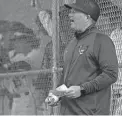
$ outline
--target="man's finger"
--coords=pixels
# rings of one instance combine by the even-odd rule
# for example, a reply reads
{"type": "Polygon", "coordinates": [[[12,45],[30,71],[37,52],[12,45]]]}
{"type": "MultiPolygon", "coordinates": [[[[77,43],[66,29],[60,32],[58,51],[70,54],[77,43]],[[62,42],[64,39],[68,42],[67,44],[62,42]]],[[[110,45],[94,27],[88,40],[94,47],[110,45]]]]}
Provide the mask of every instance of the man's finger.
{"type": "Polygon", "coordinates": [[[50,103],[47,105],[54,107],[52,106],[56,106],[60,104],[59,100],[58,102],[50,103]]]}
{"type": "Polygon", "coordinates": [[[66,97],[73,97],[75,95],[72,93],[68,93],[67,92],[66,97]]]}
{"type": "Polygon", "coordinates": [[[66,93],[72,93],[74,91],[72,90],[67,90],[66,93]]]}

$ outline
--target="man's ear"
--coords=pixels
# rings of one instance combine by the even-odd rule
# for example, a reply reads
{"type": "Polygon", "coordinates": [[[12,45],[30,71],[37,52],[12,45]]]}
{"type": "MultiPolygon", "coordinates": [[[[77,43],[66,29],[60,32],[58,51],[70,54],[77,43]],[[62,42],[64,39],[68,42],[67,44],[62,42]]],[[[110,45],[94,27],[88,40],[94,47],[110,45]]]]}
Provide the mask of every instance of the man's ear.
{"type": "Polygon", "coordinates": [[[91,19],[90,15],[87,15],[87,19],[91,19]]]}
{"type": "Polygon", "coordinates": [[[3,36],[0,32],[0,40],[4,39],[3,38],[3,36]]]}
{"type": "Polygon", "coordinates": [[[84,17],[86,23],[90,22],[89,21],[89,18],[86,14],[84,17]]]}

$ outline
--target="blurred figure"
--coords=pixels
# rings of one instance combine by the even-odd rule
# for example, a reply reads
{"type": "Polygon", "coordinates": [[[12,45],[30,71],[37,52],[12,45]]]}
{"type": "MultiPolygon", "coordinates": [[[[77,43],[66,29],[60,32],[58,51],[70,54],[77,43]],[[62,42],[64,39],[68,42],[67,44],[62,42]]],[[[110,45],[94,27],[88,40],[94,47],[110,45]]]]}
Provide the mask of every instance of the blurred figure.
{"type": "MultiPolygon", "coordinates": [[[[51,23],[51,15],[46,11],[40,11],[40,12],[36,19],[36,23],[38,26],[37,38],[33,32],[32,32],[23,25],[17,22],[12,22],[11,25],[11,31],[14,31],[14,36],[15,37],[11,38],[10,43],[11,50],[9,53],[10,62],[11,62],[8,67],[9,71],[14,71],[14,72],[18,71],[35,70],[39,70],[42,68],[49,68],[51,68],[46,65],[46,67],[44,65],[44,64],[48,64],[50,60],[49,59],[48,54],[45,53],[45,49],[48,43],[52,43],[51,41],[52,39],[51,34],[52,36],[51,23]],[[48,60],[47,63],[44,56],[45,54],[48,60]],[[28,67],[24,65],[26,65],[27,63],[28,67]],[[27,31],[29,30],[29,32],[27,31]],[[23,61],[23,65],[22,64],[23,61]]],[[[39,88],[40,86],[41,90],[35,90],[34,96],[36,99],[36,103],[38,111],[38,114],[42,114],[44,113],[39,111],[44,109],[41,107],[45,104],[43,104],[46,97],[47,91],[46,92],[43,86],[40,81],[40,83],[39,88]]],[[[45,78],[49,79],[48,76],[48,74],[39,74],[39,77],[34,77],[38,79],[37,80],[40,78],[45,78]]],[[[13,115],[17,114],[19,108],[14,103],[13,115]]],[[[22,101],[22,99],[21,99],[23,95],[21,93],[21,98],[16,99],[16,102],[22,101]]],[[[15,90],[16,92],[20,93],[19,90],[20,92],[22,88],[20,85],[19,89],[15,90]]],[[[13,79],[19,81],[14,83],[23,83],[19,80],[21,79],[13,79]]],[[[38,84],[35,84],[36,88],[38,88],[38,84]]],[[[25,114],[31,113],[26,111],[25,114]]],[[[43,82],[46,83],[47,83],[47,81],[43,82]]],[[[48,86],[45,87],[48,88],[48,86]]],[[[23,91],[26,92],[28,91],[23,91]]],[[[29,94],[30,96],[30,93],[29,94]]]]}
{"type": "Polygon", "coordinates": [[[9,45],[9,39],[11,35],[10,31],[9,30],[10,26],[10,22],[5,20],[1,20],[0,23],[0,71],[1,73],[5,73],[7,70],[5,66],[3,65],[9,62],[8,52],[9,48],[8,50],[9,46],[8,43],[9,45]]]}
{"type": "Polygon", "coordinates": [[[9,55],[11,63],[16,62],[20,62],[18,61],[22,62],[19,64],[23,64],[22,61],[27,63],[29,64],[31,68],[29,69],[26,70],[30,70],[32,67],[37,66],[33,63],[35,59],[31,59],[31,57],[28,57],[28,53],[29,54],[35,49],[37,49],[40,43],[38,39],[37,39],[35,34],[34,34],[33,30],[28,28],[23,24],[19,22],[12,22],[11,25],[11,31],[15,33],[14,34],[13,38],[10,39],[10,46],[11,52],[10,50],[9,55]]]}
{"type": "Polygon", "coordinates": [[[41,10],[36,18],[36,23],[38,27],[38,29],[37,34],[41,41],[40,45],[41,49],[41,52],[43,57],[41,59],[42,64],[41,68],[44,69],[46,68],[47,69],[51,68],[52,64],[51,65],[52,53],[52,12],[48,10],[42,10],[42,12],[41,10]]]}
{"type": "MultiPolygon", "coordinates": [[[[37,69],[35,62],[36,62],[29,54],[33,52],[33,50],[39,49],[38,48],[40,43],[38,39],[34,33],[32,29],[30,29],[23,24],[22,23],[13,21],[10,26],[10,31],[14,33],[12,38],[9,39],[9,50],[10,48],[9,54],[10,62],[11,63],[7,64],[8,70],[8,72],[18,72],[32,70],[37,69]]],[[[13,93],[15,93],[19,96],[14,97],[12,105],[12,109],[11,114],[14,115],[33,115],[35,114],[34,107],[34,103],[32,95],[30,93],[30,89],[32,89],[28,87],[28,83],[29,85],[31,84],[32,86],[32,82],[27,83],[28,77],[27,77],[23,75],[21,76],[17,76],[13,77],[13,80],[11,80],[11,86],[10,91],[13,93]]],[[[38,55],[40,54],[39,52],[38,55]]]]}
{"type": "MultiPolygon", "coordinates": [[[[7,50],[5,51],[7,52],[3,52],[3,55],[6,53],[7,57],[5,57],[6,58],[8,58],[8,61],[3,62],[2,60],[1,63],[5,63],[3,65],[4,68],[5,66],[5,71],[3,71],[3,73],[8,72],[18,72],[32,70],[39,70],[42,66],[42,61],[45,59],[43,58],[44,54],[46,45],[51,41],[51,37],[48,35],[48,31],[43,27],[43,28],[41,31],[39,28],[39,34],[38,39],[32,29],[27,28],[25,25],[19,22],[15,21],[11,22],[9,22],[8,28],[7,26],[8,31],[5,31],[4,36],[1,34],[0,37],[1,45],[0,43],[1,48],[7,50]],[[4,40],[3,37],[5,38],[4,40]],[[45,30],[45,34],[44,32],[45,30]]],[[[14,114],[14,115],[18,113],[18,110],[20,106],[17,107],[17,103],[19,104],[20,101],[24,103],[25,102],[21,99],[24,97],[24,99],[28,99],[28,102],[29,102],[31,98],[29,100],[28,98],[28,94],[27,97],[25,94],[30,91],[27,88],[27,86],[23,86],[23,80],[20,79],[24,77],[16,77],[10,82],[12,82],[10,86],[12,87],[8,90],[13,94],[17,94],[18,95],[14,97],[14,102],[12,102],[12,114],[14,114]]],[[[42,97],[41,93],[45,94],[47,94],[42,90],[39,92],[42,97]]],[[[25,110],[25,114],[31,113],[26,111],[25,110]]],[[[42,76],[46,77],[45,76],[47,77],[47,74],[46,74],[42,76]]],[[[45,97],[44,99],[40,102],[44,102],[45,97]]],[[[41,24],[42,26],[44,25],[40,22],[41,24]]],[[[4,58],[2,55],[3,60],[4,58]]],[[[24,106],[27,106],[27,102],[26,105],[24,106]]],[[[33,114],[32,111],[31,114],[33,114]]],[[[30,97],[30,92],[29,95],[30,97]]],[[[45,21],[45,18],[44,19],[45,21]]],[[[39,20],[40,21],[40,18],[39,20]]]]}
{"type": "Polygon", "coordinates": [[[110,37],[112,40],[115,46],[117,56],[119,68],[118,67],[119,71],[118,74],[118,78],[117,82],[113,84],[112,89],[113,92],[112,93],[113,100],[112,103],[112,110],[111,108],[112,112],[112,115],[122,115],[122,110],[121,106],[122,98],[122,54],[121,56],[122,52],[122,29],[120,28],[116,28],[118,29],[113,30],[110,36],[110,37]]]}
{"type": "MultiPolygon", "coordinates": [[[[9,45],[9,38],[11,38],[12,33],[9,31],[10,27],[10,22],[7,20],[0,20],[0,73],[6,73],[7,71],[7,67],[4,65],[10,63],[9,56],[8,57],[9,45]]],[[[13,98],[11,92],[10,94],[8,87],[9,89],[9,84],[7,84],[7,79],[0,79],[0,113],[1,115],[5,114],[3,115],[8,115],[10,112],[10,103],[11,103],[13,98]],[[7,107],[4,107],[5,106],[7,107]]]]}
{"type": "MultiPolygon", "coordinates": [[[[40,62],[42,62],[41,69],[47,69],[51,68],[52,64],[52,12],[48,10],[41,10],[37,16],[35,21],[38,27],[38,31],[37,32],[38,38],[40,38],[40,51],[42,55],[41,59],[40,57],[40,62]]],[[[51,85],[48,83],[52,83],[51,76],[50,78],[50,73],[40,73],[37,79],[37,84],[35,83],[36,88],[37,88],[35,95],[35,96],[37,100],[36,102],[38,103],[38,111],[36,112],[40,115],[44,114],[46,110],[46,107],[44,102],[46,97],[47,97],[48,93],[48,92],[47,88],[51,88],[51,85]],[[39,105],[40,103],[41,105],[40,107],[39,105]],[[40,90],[37,89],[40,88],[40,90]],[[39,83],[39,88],[38,86],[39,83]],[[41,81],[42,79],[42,83],[41,81]]],[[[45,115],[47,115],[46,113],[45,115]]]]}
{"type": "MultiPolygon", "coordinates": [[[[11,64],[8,65],[8,68],[10,72],[33,70],[40,70],[42,66],[43,57],[45,49],[47,43],[44,41],[42,41],[44,37],[44,39],[48,38],[47,40],[51,41],[51,37],[48,36],[47,34],[48,34],[44,27],[43,28],[41,31],[39,28],[39,35],[41,32],[41,35],[40,35],[36,37],[36,36],[33,31],[30,30],[32,29],[29,29],[22,24],[18,22],[12,22],[11,25],[11,31],[15,32],[13,38],[10,39],[10,45],[11,51],[9,52],[9,56],[11,64]]],[[[22,90],[23,86],[21,79],[23,77],[16,77],[14,80],[14,92],[20,94],[20,98],[15,98],[14,101],[12,110],[12,114],[21,114],[22,110],[20,112],[19,107],[20,107],[19,103],[20,101],[24,103],[24,100],[26,97],[28,100],[29,103],[30,99],[32,102],[32,98],[27,98],[31,94],[30,93],[26,88],[28,88],[24,86],[25,90],[23,88],[22,90]],[[26,96],[25,93],[28,92],[29,92],[29,94],[26,96]],[[19,87],[17,87],[15,89],[15,85],[19,87]],[[19,85],[16,85],[17,84],[19,85]]],[[[45,98],[40,98],[39,95],[43,97],[44,97],[46,93],[45,90],[42,89],[38,91],[36,89],[34,95],[36,102],[37,108],[39,108],[42,103],[43,103],[45,98]]],[[[28,104],[26,100],[25,107],[28,106],[28,109],[27,108],[23,108],[26,109],[23,114],[31,114],[31,115],[35,113],[35,111],[30,112],[27,110],[32,106],[33,108],[33,105],[29,106],[26,104],[28,104]]],[[[47,77],[47,74],[45,74],[40,76],[45,78],[47,77]]],[[[39,114],[42,114],[42,112],[39,112],[39,114]]],[[[32,83],[33,82],[29,83],[32,84],[32,83]]],[[[37,78],[36,76],[35,78],[37,78]]],[[[37,86],[36,84],[35,86],[37,86]]],[[[33,109],[34,111],[34,108],[33,109]]]]}

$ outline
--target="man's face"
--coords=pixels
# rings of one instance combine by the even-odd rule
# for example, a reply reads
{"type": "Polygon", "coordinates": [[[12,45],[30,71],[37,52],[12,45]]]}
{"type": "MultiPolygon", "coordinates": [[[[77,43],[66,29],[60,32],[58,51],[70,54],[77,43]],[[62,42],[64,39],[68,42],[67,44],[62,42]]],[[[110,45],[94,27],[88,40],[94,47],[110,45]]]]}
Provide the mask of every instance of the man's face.
{"type": "Polygon", "coordinates": [[[71,21],[71,28],[72,28],[79,31],[84,31],[86,25],[86,21],[87,17],[84,13],[77,11],[73,9],[72,9],[70,14],[69,12],[69,17],[71,21]]]}

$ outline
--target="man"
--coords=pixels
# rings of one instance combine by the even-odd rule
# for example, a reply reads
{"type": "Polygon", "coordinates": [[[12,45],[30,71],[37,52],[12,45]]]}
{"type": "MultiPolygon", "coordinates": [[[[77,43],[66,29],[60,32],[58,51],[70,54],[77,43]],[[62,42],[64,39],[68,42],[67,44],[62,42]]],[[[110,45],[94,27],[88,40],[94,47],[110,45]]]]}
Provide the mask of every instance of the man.
{"type": "Polygon", "coordinates": [[[118,65],[117,58],[114,45],[110,38],[106,35],[105,35],[98,30],[96,29],[95,24],[97,21],[100,14],[100,10],[97,4],[92,0],[76,0],[76,3],[64,5],[67,7],[71,9],[71,14],[70,12],[69,17],[71,20],[71,28],[75,29],[76,30],[75,34],[76,38],[71,41],[70,43],[67,47],[64,53],[64,65],[63,76],[60,81],[60,85],[65,84],[68,88],[69,89],[65,92],[65,96],[61,98],[61,114],[64,115],[109,115],[110,106],[111,94],[111,85],[116,82],[118,74],[118,65]]]}

